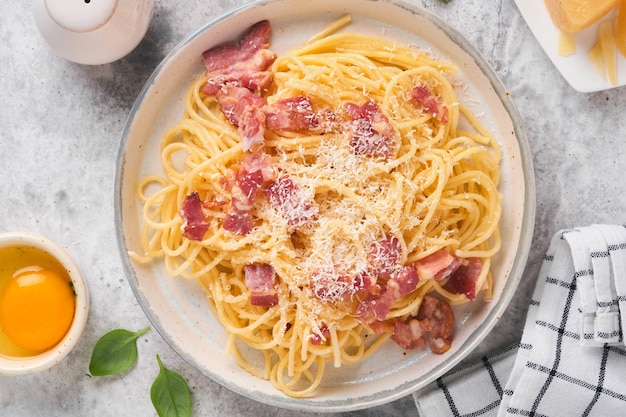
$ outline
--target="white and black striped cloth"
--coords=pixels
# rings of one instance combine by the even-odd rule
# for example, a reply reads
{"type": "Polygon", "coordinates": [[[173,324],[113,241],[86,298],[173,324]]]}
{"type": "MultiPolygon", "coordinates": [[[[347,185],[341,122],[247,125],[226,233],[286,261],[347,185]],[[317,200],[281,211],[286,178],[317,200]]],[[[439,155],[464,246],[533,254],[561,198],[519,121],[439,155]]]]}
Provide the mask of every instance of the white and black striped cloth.
{"type": "Polygon", "coordinates": [[[529,308],[522,337],[519,344],[485,357],[474,363],[455,369],[414,395],[420,417],[458,417],[498,416],[563,417],[581,416],[598,417],[626,416],[626,350],[623,337],[626,324],[626,228],[621,225],[594,225],[586,227],[560,231],[553,236],[543,262],[529,308]]]}

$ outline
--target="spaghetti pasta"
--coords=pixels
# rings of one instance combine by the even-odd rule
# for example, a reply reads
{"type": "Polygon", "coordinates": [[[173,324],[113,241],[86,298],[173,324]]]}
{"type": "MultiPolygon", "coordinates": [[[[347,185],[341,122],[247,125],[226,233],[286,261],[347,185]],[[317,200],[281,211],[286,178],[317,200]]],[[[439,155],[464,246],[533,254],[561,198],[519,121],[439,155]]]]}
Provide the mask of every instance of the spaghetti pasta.
{"type": "Polygon", "coordinates": [[[262,144],[251,150],[244,150],[241,124],[234,123],[218,96],[206,92],[208,73],[200,74],[186,93],[184,117],[164,135],[161,147],[162,174],[145,176],[139,185],[138,196],[143,205],[143,254],[130,254],[138,263],[162,259],[170,275],[198,280],[205,289],[211,308],[229,336],[228,351],[246,371],[270,381],[278,389],[292,397],[310,396],[321,383],[325,367],[360,364],[391,338],[406,348],[422,346],[429,340],[445,342],[449,335],[435,336],[438,324],[424,310],[425,300],[438,301],[431,307],[446,314],[444,305],[470,302],[480,290],[489,298],[491,288],[490,259],[499,251],[500,196],[498,192],[500,149],[495,139],[457,98],[453,82],[456,66],[435,59],[415,46],[405,46],[373,36],[338,31],[351,21],[347,16],[301,46],[275,58],[270,68],[273,82],[259,92],[267,121],[262,144]],[[201,207],[203,231],[194,239],[187,234],[193,220],[183,209],[193,195],[201,207]],[[305,115],[305,126],[271,128],[272,118],[280,114],[286,102],[289,116],[305,115]],[[257,293],[252,274],[272,274],[273,281],[257,293]],[[403,345],[400,332],[411,323],[421,323],[422,334],[413,333],[403,345]],[[250,229],[229,227],[229,222],[244,218],[252,223],[250,229]],[[258,179],[246,165],[262,166],[258,179]],[[250,351],[259,353],[252,361],[250,351]],[[295,112],[291,106],[305,106],[295,112]]]}

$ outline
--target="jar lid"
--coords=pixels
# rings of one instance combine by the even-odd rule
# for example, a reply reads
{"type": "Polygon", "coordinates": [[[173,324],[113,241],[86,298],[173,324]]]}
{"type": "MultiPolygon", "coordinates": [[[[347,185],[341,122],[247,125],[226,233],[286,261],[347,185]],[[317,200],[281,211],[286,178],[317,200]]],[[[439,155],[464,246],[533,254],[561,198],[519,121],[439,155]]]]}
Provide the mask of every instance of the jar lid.
{"type": "Polygon", "coordinates": [[[69,31],[76,32],[87,32],[95,30],[107,23],[112,16],[117,6],[117,0],[45,0],[45,7],[51,19],[60,26],[69,31]]]}

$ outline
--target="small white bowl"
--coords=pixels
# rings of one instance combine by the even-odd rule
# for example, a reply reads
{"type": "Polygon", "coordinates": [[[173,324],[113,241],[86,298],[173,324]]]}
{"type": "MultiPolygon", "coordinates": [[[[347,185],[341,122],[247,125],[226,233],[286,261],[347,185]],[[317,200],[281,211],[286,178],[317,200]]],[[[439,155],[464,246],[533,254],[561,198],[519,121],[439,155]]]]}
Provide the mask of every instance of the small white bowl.
{"type": "Polygon", "coordinates": [[[48,369],[57,364],[74,348],[84,329],[88,315],[89,305],[89,297],[87,288],[82,276],[74,262],[62,248],[43,237],[24,233],[1,233],[0,238],[0,248],[15,246],[30,246],[46,252],[59,262],[67,271],[72,282],[76,296],[74,318],[67,333],[59,343],[43,353],[26,357],[17,357],[0,354],[0,375],[13,375],[32,374],[48,369]]]}

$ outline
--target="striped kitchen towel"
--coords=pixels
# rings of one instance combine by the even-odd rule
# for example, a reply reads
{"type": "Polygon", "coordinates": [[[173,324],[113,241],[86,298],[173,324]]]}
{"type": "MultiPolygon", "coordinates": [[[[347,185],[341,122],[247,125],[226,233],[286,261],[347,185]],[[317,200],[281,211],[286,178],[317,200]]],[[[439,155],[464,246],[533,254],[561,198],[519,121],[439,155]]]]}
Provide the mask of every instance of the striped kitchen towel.
{"type": "Polygon", "coordinates": [[[560,231],[553,236],[543,261],[529,307],[522,337],[520,343],[453,370],[413,396],[421,417],[519,416],[552,417],[592,416],[605,417],[626,415],[626,349],[623,338],[626,321],[626,228],[621,225],[593,225],[560,231]]]}

